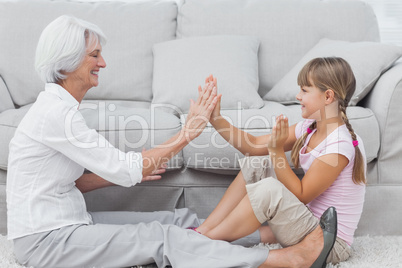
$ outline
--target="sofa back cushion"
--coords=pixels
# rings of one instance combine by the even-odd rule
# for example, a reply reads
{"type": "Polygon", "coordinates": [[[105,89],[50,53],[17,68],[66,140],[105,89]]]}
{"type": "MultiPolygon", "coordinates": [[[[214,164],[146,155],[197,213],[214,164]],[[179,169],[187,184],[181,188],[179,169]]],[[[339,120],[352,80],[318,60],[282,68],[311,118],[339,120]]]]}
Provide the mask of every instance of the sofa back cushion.
{"type": "Polygon", "coordinates": [[[258,93],[258,55],[259,39],[248,36],[222,35],[216,36],[199,37],[179,39],[156,44],[153,50],[154,54],[153,93],[153,104],[163,107],[166,111],[178,114],[187,113],[190,107],[190,99],[197,100],[199,94],[197,88],[200,85],[204,87],[206,77],[211,74],[218,77],[218,91],[223,94],[221,101],[221,109],[248,109],[252,108],[257,109],[265,105],[258,93]]]}
{"type": "Polygon", "coordinates": [[[260,39],[259,62],[259,92],[262,97],[321,39],[325,37],[330,39],[352,41],[380,41],[379,32],[376,17],[371,7],[362,1],[342,0],[325,1],[309,0],[288,0],[272,1],[250,0],[185,0],[179,10],[177,33],[178,38],[197,36],[225,34],[248,35],[256,36],[260,39]]]}
{"type": "Polygon", "coordinates": [[[0,76],[4,79],[13,100],[17,105],[21,106],[35,101],[37,94],[45,88],[34,68],[34,60],[36,47],[42,30],[54,19],[64,14],[71,15],[98,25],[104,32],[108,40],[103,49],[103,55],[107,64],[107,68],[100,71],[99,86],[89,91],[86,96],[87,99],[118,99],[144,101],[152,101],[152,79],[153,63],[152,48],[154,44],[175,38],[177,10],[177,5],[175,1],[159,1],[155,0],[127,2],[114,1],[104,2],[84,2],[36,0],[34,1],[14,1],[0,2],[0,76]]]}

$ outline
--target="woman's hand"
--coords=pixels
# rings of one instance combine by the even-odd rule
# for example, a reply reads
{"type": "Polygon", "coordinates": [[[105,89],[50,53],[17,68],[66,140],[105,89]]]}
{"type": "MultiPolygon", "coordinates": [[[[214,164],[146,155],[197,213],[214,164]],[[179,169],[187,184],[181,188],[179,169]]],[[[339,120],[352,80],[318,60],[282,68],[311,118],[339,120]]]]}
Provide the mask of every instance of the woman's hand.
{"type": "MultiPolygon", "coordinates": [[[[221,116],[220,112],[221,108],[221,98],[222,94],[220,94],[216,97],[218,97],[217,103],[211,115],[210,121],[220,118],[221,116]]],[[[217,79],[215,76],[214,78],[212,74],[206,78],[205,81],[204,89],[205,91],[208,87],[213,86],[216,88],[217,88],[217,79]]],[[[199,86],[198,91],[199,89],[199,94],[203,91],[201,88],[201,86],[199,86]]]]}
{"type": "MultiPolygon", "coordinates": [[[[166,163],[162,163],[158,168],[151,172],[151,174],[142,178],[141,182],[148,181],[158,180],[162,178],[163,177],[159,174],[162,174],[166,172],[167,165],[166,163]]],[[[147,149],[143,148],[142,152],[143,154],[146,150],[147,149]]]]}
{"type": "Polygon", "coordinates": [[[191,103],[189,112],[186,121],[185,125],[183,129],[187,139],[190,141],[194,139],[200,135],[209,121],[212,113],[218,101],[217,90],[214,83],[207,83],[203,91],[199,86],[199,96],[196,102],[190,100],[191,103]]]}
{"type": "Polygon", "coordinates": [[[146,181],[152,181],[161,179],[163,177],[159,174],[162,174],[166,172],[166,170],[167,164],[161,164],[163,165],[159,168],[153,171],[150,175],[143,177],[141,181],[143,182],[146,181]]]}
{"type": "Polygon", "coordinates": [[[282,115],[281,115],[276,119],[276,123],[272,130],[271,137],[268,144],[268,149],[270,153],[274,153],[278,150],[284,150],[284,146],[286,141],[287,141],[289,134],[289,129],[288,118],[282,115]]]}

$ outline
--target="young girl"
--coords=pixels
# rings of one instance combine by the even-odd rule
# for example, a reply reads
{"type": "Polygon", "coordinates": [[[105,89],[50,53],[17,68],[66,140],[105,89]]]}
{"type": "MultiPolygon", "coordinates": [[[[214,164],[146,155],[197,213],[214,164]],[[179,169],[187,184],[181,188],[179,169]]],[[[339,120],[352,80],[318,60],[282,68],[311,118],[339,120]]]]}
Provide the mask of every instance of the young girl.
{"type": "MultiPolygon", "coordinates": [[[[318,220],[326,209],[331,206],[336,208],[338,220],[337,233],[335,244],[326,261],[336,263],[346,260],[350,256],[354,233],[362,212],[365,190],[365,169],[366,165],[364,147],[361,140],[355,133],[346,115],[346,108],[355,90],[355,78],[349,64],[341,58],[315,58],[304,66],[297,77],[301,89],[295,98],[300,102],[302,115],[305,120],[289,127],[287,118],[281,114],[277,119],[271,134],[257,137],[236,128],[220,115],[220,98],[211,118],[211,123],[219,134],[245,155],[260,157],[246,157],[240,161],[241,171],[229,187],[218,205],[197,231],[213,239],[233,241],[260,229],[261,243],[279,243],[284,247],[296,244],[318,226],[318,220]],[[303,168],[305,175],[300,180],[292,170],[284,153],[291,150],[294,166],[303,168]],[[269,226],[260,226],[267,221],[269,226]]],[[[216,78],[209,76],[205,82],[216,84],[216,78]]]]}

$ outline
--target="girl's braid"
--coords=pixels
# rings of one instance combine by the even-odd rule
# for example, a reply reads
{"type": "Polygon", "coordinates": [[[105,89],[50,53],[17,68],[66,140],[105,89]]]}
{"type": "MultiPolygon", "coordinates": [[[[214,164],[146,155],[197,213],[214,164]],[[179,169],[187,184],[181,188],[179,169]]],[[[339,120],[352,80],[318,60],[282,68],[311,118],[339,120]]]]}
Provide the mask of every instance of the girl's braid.
{"type": "Polygon", "coordinates": [[[340,101],[339,104],[339,106],[341,113],[342,118],[344,122],[350,133],[353,140],[353,141],[357,140],[357,137],[352,127],[346,114],[346,112],[347,102],[345,105],[345,101],[340,101]]]}

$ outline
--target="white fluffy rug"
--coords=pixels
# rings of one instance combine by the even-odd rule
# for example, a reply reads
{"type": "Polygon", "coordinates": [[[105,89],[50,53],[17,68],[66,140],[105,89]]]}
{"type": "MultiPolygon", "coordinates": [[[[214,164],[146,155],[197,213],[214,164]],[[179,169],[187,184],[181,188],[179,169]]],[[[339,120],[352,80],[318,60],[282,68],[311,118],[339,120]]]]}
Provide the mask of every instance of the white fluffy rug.
{"type": "MultiPolygon", "coordinates": [[[[398,268],[402,267],[402,236],[364,236],[362,237],[356,237],[352,246],[352,256],[346,261],[336,265],[328,264],[326,268],[380,268],[387,267],[398,268]]],[[[266,245],[260,244],[259,247],[264,246],[268,247],[272,249],[280,248],[280,244],[272,245],[266,245]]]]}
{"type": "MultiPolygon", "coordinates": [[[[335,265],[327,265],[327,268],[374,268],[391,267],[393,268],[402,267],[402,236],[366,236],[362,237],[357,237],[353,245],[353,256],[347,261],[334,266],[335,265]]],[[[18,268],[25,267],[18,264],[12,252],[12,243],[6,240],[5,236],[0,236],[0,268],[18,268]]],[[[266,245],[260,244],[259,247],[279,248],[279,245],[266,245]]]]}

